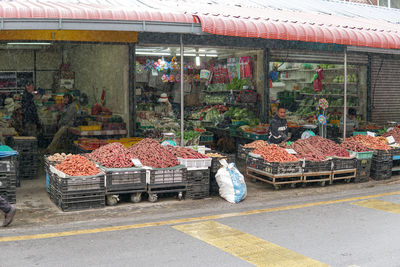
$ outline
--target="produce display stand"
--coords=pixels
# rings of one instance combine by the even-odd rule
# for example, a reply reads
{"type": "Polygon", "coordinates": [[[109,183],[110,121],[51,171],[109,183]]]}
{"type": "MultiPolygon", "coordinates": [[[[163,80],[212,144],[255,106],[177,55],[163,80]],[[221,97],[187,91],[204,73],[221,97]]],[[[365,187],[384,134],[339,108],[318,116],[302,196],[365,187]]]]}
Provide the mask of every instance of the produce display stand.
{"type": "Polygon", "coordinates": [[[100,168],[105,174],[105,190],[107,205],[116,205],[118,201],[116,196],[124,194],[129,194],[131,202],[136,203],[140,202],[142,197],[142,193],[147,191],[146,176],[146,169],[140,168],[107,168],[101,165],[100,168]]]}
{"type": "Polygon", "coordinates": [[[304,161],[303,176],[303,180],[304,186],[309,183],[319,183],[320,186],[325,186],[327,182],[330,183],[332,174],[333,163],[332,159],[327,159],[323,161],[314,161],[306,160],[304,161]]]}
{"type": "Polygon", "coordinates": [[[282,185],[286,185],[288,184],[292,186],[290,187],[295,187],[297,183],[301,183],[303,182],[302,177],[302,173],[296,173],[278,174],[274,174],[268,173],[252,167],[247,167],[246,170],[246,176],[249,178],[254,179],[273,185],[276,190],[280,189],[282,185]]]}
{"type": "Polygon", "coordinates": [[[318,171],[316,172],[307,172],[303,173],[303,181],[304,185],[308,183],[319,183],[321,187],[322,186],[325,186],[327,182],[330,183],[331,183],[332,177],[332,171],[318,171]]]}
{"type": "Polygon", "coordinates": [[[177,166],[168,168],[154,168],[146,170],[147,188],[147,192],[149,196],[149,202],[156,202],[158,199],[158,194],[163,193],[178,193],[178,198],[181,199],[183,198],[183,193],[187,191],[187,168],[181,164],[177,166]]]}
{"type": "Polygon", "coordinates": [[[104,173],[99,173],[98,175],[90,176],[67,176],[50,165],[51,178],[50,189],[50,199],[63,211],[71,211],[89,209],[105,207],[105,188],[104,173]]]}

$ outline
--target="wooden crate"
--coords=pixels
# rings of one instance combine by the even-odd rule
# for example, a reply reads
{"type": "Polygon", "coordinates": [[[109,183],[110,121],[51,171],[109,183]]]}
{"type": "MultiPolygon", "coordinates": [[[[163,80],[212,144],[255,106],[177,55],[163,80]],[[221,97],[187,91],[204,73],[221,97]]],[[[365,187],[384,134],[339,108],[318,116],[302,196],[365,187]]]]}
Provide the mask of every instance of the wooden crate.
{"type": "Polygon", "coordinates": [[[280,189],[281,185],[290,184],[293,188],[298,183],[302,183],[302,175],[301,173],[293,174],[280,174],[280,175],[272,174],[250,167],[246,167],[246,168],[245,172],[247,177],[251,179],[255,179],[269,184],[273,185],[275,189],[280,189]]]}
{"type": "Polygon", "coordinates": [[[332,176],[332,172],[330,171],[322,171],[320,172],[313,172],[303,173],[303,182],[304,184],[311,183],[318,183],[322,186],[325,186],[327,182],[330,183],[331,183],[332,176]]]}
{"type": "Polygon", "coordinates": [[[341,170],[333,171],[332,174],[332,179],[331,184],[333,181],[344,180],[347,182],[350,182],[352,179],[356,177],[357,169],[350,169],[346,170],[341,170]]]}

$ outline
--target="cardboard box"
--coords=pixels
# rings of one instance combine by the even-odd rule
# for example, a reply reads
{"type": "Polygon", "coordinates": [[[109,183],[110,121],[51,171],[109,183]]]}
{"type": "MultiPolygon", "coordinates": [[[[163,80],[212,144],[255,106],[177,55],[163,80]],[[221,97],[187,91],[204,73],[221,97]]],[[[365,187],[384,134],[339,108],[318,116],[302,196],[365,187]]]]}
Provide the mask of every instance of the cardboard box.
{"type": "Polygon", "coordinates": [[[200,104],[199,99],[199,94],[188,94],[190,95],[185,95],[184,100],[185,107],[186,106],[196,106],[200,104]]]}

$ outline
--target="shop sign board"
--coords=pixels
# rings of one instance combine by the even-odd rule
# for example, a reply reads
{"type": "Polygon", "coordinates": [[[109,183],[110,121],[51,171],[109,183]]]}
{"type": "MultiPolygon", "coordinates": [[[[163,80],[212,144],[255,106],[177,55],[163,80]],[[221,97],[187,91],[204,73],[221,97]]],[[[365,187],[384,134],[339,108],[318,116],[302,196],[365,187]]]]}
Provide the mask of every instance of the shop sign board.
{"type": "Polygon", "coordinates": [[[2,30],[0,33],[0,40],[7,41],[59,41],[82,42],[93,42],[116,43],[136,43],[138,39],[138,33],[131,31],[104,31],[82,30],[2,30]]]}

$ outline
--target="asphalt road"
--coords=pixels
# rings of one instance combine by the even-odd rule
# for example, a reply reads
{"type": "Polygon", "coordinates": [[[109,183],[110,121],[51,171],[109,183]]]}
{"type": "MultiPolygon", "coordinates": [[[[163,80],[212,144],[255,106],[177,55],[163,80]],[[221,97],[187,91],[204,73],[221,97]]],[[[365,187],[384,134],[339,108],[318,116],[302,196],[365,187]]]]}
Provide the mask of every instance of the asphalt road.
{"type": "Polygon", "coordinates": [[[240,204],[232,207],[232,211],[227,210],[217,214],[211,205],[200,214],[195,213],[182,216],[171,214],[167,217],[154,215],[146,220],[137,221],[132,217],[108,221],[91,221],[83,223],[70,223],[47,227],[20,228],[15,230],[0,230],[0,266],[201,266],[382,266],[400,266],[400,185],[387,186],[368,191],[353,191],[348,194],[323,195],[307,199],[284,201],[280,203],[246,205],[244,209],[240,209],[240,204]]]}

